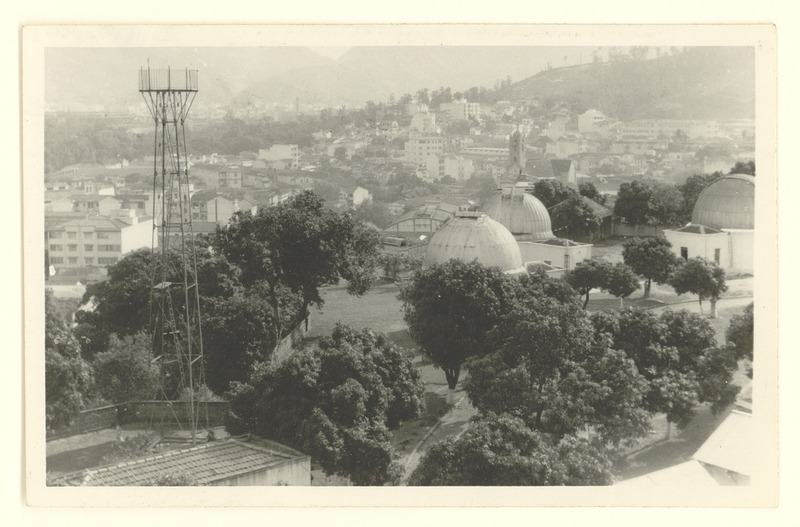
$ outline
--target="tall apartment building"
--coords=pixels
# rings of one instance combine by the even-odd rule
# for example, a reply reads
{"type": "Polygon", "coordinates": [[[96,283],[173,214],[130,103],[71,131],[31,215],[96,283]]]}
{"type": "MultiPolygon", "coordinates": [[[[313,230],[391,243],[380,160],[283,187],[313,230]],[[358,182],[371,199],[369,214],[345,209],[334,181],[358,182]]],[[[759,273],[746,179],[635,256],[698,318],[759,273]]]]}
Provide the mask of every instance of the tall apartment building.
{"type": "Polygon", "coordinates": [[[452,102],[448,103],[441,103],[438,111],[447,112],[452,120],[476,118],[480,116],[480,103],[458,102],[452,102]]]}
{"type": "Polygon", "coordinates": [[[151,247],[152,224],[149,218],[136,216],[132,210],[130,216],[122,217],[94,216],[68,221],[60,225],[50,227],[46,232],[46,240],[50,263],[56,270],[66,268],[77,268],[90,266],[103,267],[114,264],[127,253],[143,247],[151,247]]]}
{"type": "Polygon", "coordinates": [[[419,165],[425,163],[430,155],[441,156],[444,152],[444,138],[435,136],[411,137],[405,144],[405,162],[411,164],[419,165]]]}

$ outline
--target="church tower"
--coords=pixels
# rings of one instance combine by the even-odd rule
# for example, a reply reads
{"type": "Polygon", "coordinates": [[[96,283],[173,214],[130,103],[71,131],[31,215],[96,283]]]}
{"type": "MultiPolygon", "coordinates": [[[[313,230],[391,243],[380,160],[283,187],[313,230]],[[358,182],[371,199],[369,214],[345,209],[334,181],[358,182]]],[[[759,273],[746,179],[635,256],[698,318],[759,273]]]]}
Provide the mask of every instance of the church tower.
{"type": "Polygon", "coordinates": [[[514,183],[525,179],[525,172],[526,158],[524,141],[525,137],[518,129],[509,137],[509,161],[506,170],[504,180],[514,183]]]}

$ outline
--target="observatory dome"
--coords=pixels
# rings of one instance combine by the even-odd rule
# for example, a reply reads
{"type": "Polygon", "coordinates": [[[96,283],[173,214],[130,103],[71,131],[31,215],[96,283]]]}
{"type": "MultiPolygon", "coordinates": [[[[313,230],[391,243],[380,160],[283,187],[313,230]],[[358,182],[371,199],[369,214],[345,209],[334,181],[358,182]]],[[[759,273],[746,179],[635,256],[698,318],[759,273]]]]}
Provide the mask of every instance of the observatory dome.
{"type": "Polygon", "coordinates": [[[517,270],[523,267],[519,248],[512,234],[502,225],[485,214],[478,212],[460,212],[434,234],[427,247],[424,262],[425,267],[445,262],[451,259],[457,259],[468,262],[476,259],[486,267],[497,266],[503,271],[517,270]]]}
{"type": "Polygon", "coordinates": [[[498,193],[491,197],[483,208],[484,213],[504,226],[516,237],[520,239],[535,241],[553,238],[550,216],[546,208],[539,199],[525,191],[524,187],[517,186],[504,188],[498,193]]]}
{"type": "Polygon", "coordinates": [[[749,175],[739,174],[731,174],[716,181],[704,189],[700,194],[694,207],[692,215],[692,223],[698,224],[717,229],[753,229],[755,208],[754,197],[755,178],[749,175]]]}

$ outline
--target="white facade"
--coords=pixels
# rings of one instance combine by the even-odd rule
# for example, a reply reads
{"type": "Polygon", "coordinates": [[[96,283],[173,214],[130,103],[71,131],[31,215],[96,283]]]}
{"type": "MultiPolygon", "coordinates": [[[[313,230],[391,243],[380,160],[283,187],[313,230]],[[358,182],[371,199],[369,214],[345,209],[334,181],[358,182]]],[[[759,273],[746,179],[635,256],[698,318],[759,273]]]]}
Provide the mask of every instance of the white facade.
{"type": "Polygon", "coordinates": [[[259,149],[258,158],[267,161],[291,160],[291,167],[295,169],[299,168],[299,150],[298,145],[294,144],[289,145],[277,144],[272,146],[268,149],[259,149]]]}
{"type": "Polygon", "coordinates": [[[586,260],[591,259],[592,244],[579,244],[575,242],[570,242],[563,244],[522,241],[518,243],[523,263],[536,262],[540,262],[567,270],[573,269],[577,263],[586,260]]]}

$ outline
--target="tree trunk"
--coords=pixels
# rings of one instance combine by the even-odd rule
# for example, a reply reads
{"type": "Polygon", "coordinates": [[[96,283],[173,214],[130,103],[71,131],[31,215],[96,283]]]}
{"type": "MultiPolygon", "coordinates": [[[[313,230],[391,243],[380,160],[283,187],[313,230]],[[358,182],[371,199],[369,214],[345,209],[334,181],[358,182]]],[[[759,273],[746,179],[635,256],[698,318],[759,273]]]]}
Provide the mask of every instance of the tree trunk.
{"type": "Polygon", "coordinates": [[[672,424],[668,419],[667,421],[667,425],[664,439],[667,440],[669,440],[671,436],[671,430],[672,424]]]}
{"type": "Polygon", "coordinates": [[[589,293],[588,291],[585,295],[585,298],[583,304],[583,309],[585,310],[588,304],[589,298],[589,293]]]}
{"type": "Polygon", "coordinates": [[[448,385],[448,393],[446,401],[447,405],[452,405],[454,402],[455,389],[460,375],[460,368],[443,368],[446,378],[448,385]]]}
{"type": "Polygon", "coordinates": [[[620,297],[620,308],[621,310],[624,309],[624,297],[620,297]]]}
{"type": "Polygon", "coordinates": [[[710,318],[716,318],[716,304],[717,300],[712,298],[710,301],[710,318]]]}
{"type": "Polygon", "coordinates": [[[646,278],[644,291],[643,298],[648,298],[650,294],[651,286],[651,279],[647,279],[646,278]]]}
{"type": "Polygon", "coordinates": [[[699,299],[700,314],[703,315],[703,308],[702,299],[699,299]]]}
{"type": "Polygon", "coordinates": [[[453,406],[455,399],[455,389],[453,388],[448,388],[448,392],[446,400],[446,404],[449,406],[453,406]]]}
{"type": "Polygon", "coordinates": [[[273,314],[273,330],[275,337],[275,342],[273,348],[273,355],[277,350],[281,341],[282,325],[281,321],[280,304],[278,296],[274,288],[270,288],[270,302],[273,314]]]}

